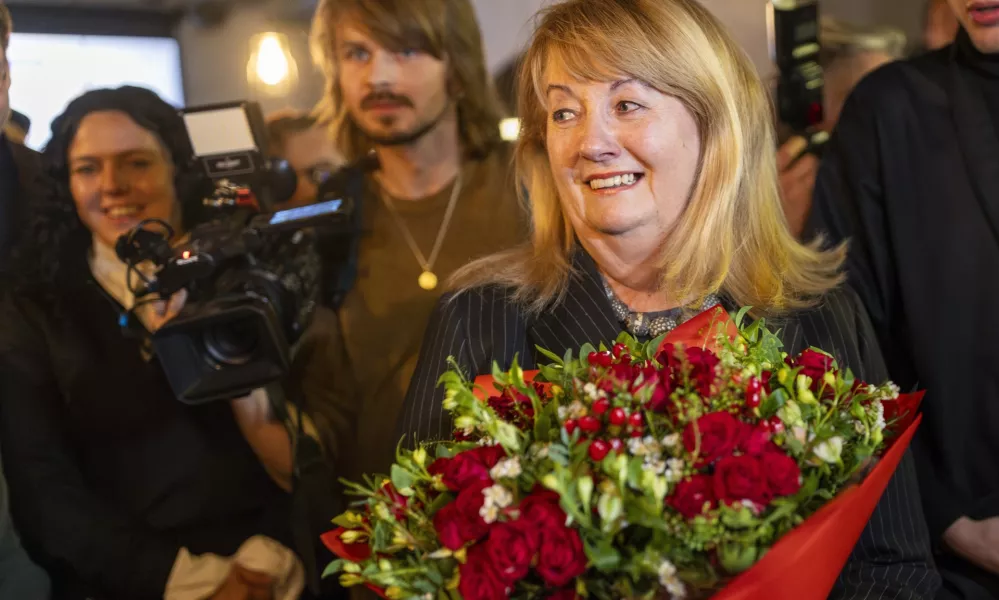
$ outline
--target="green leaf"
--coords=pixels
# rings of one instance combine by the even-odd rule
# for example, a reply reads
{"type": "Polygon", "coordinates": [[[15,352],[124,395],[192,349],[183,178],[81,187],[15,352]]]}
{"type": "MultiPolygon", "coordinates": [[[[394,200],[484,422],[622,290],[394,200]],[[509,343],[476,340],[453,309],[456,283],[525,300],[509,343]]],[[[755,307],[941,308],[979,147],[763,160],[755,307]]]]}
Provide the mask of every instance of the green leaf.
{"type": "Polygon", "coordinates": [[[591,504],[592,494],[594,487],[594,483],[592,477],[588,475],[584,475],[577,480],[577,486],[584,511],[588,513],[591,509],[591,504]]]}
{"type": "Polygon", "coordinates": [[[391,531],[388,524],[382,520],[375,523],[373,543],[372,546],[372,551],[381,551],[388,547],[391,540],[391,531]]]}
{"type": "Polygon", "coordinates": [[[644,358],[650,360],[654,358],[668,333],[664,333],[648,342],[645,346],[644,358]]]}
{"type": "Polygon", "coordinates": [[[544,356],[550,359],[554,363],[559,365],[563,365],[564,363],[562,358],[550,351],[546,349],[539,346],[535,346],[536,350],[544,356]]]}
{"type": "Polygon", "coordinates": [[[753,308],[749,306],[743,306],[737,313],[734,319],[734,323],[738,329],[742,329],[742,324],[746,316],[750,311],[753,308]]]}
{"type": "Polygon", "coordinates": [[[644,459],[641,457],[634,457],[629,464],[628,473],[628,483],[630,487],[637,490],[641,490],[644,470],[644,459]]]}
{"type": "Polygon", "coordinates": [[[567,348],[563,357],[562,362],[563,365],[567,365],[572,362],[573,358],[573,354],[572,350],[567,348]]]}
{"type": "Polygon", "coordinates": [[[595,545],[588,540],[585,544],[586,553],[594,567],[601,571],[609,572],[617,568],[621,562],[621,556],[617,549],[613,546],[613,540],[602,537],[595,545]]]}
{"type": "Polygon", "coordinates": [[[771,393],[767,395],[760,408],[761,415],[765,417],[771,416],[777,413],[777,411],[785,405],[788,399],[786,391],[779,387],[774,389],[771,393]]]}
{"type": "Polygon", "coordinates": [[[440,493],[430,504],[426,510],[427,516],[432,517],[441,509],[454,499],[450,494],[444,493],[440,493]]]}
{"type": "Polygon", "coordinates": [[[535,441],[545,443],[549,441],[549,434],[552,426],[551,424],[551,420],[547,411],[542,410],[538,415],[535,421],[534,432],[535,441]]]}
{"type": "Polygon", "coordinates": [[[547,365],[540,365],[539,370],[541,375],[545,381],[554,382],[559,380],[563,372],[561,368],[547,365]]]}
{"type": "Polygon", "coordinates": [[[362,523],[362,519],[354,513],[348,511],[339,515],[331,521],[338,526],[347,529],[351,529],[357,527],[362,523]]]}
{"type": "Polygon", "coordinates": [[[432,567],[427,569],[426,573],[428,578],[435,586],[440,587],[444,585],[444,576],[439,572],[437,568],[432,567]]]}
{"type": "Polygon", "coordinates": [[[752,343],[756,343],[760,338],[761,321],[756,321],[746,328],[742,333],[744,337],[752,343]]]}
{"type": "Polygon", "coordinates": [[[410,488],[414,482],[414,478],[411,472],[406,470],[397,464],[393,464],[391,470],[391,481],[396,490],[401,490],[405,488],[410,488]]]}
{"type": "Polygon", "coordinates": [[[327,566],[323,572],[321,577],[324,579],[340,572],[346,562],[344,559],[336,559],[327,566]]]}
{"type": "Polygon", "coordinates": [[[596,352],[596,348],[590,343],[585,343],[580,350],[579,357],[581,361],[585,361],[588,357],[590,353],[596,352]]]}

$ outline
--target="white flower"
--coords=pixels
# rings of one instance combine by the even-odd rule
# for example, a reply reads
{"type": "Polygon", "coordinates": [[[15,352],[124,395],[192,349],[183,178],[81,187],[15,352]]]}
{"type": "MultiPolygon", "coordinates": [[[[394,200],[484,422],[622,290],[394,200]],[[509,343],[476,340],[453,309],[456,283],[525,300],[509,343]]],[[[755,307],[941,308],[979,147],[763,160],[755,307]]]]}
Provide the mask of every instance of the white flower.
{"type": "Polygon", "coordinates": [[[522,471],[521,466],[519,461],[519,457],[514,456],[510,458],[502,460],[495,465],[490,471],[491,478],[495,480],[506,478],[515,478],[521,475],[522,471]]]}
{"type": "Polygon", "coordinates": [[[667,468],[666,462],[660,458],[657,457],[647,456],[644,462],[644,468],[656,474],[663,474],[667,468]]]}
{"type": "Polygon", "coordinates": [[[511,492],[501,485],[497,484],[482,490],[484,501],[483,505],[480,509],[479,514],[487,524],[495,522],[499,515],[500,509],[508,507],[512,502],[513,498],[511,492]]]}
{"type": "Polygon", "coordinates": [[[644,440],[637,438],[631,438],[627,441],[629,453],[635,456],[642,456],[647,453],[647,449],[644,440]]]}
{"type": "Polygon", "coordinates": [[[884,407],[882,401],[874,401],[874,409],[876,412],[876,420],[875,429],[880,430],[885,429],[886,425],[886,421],[884,415],[884,407]]]}
{"type": "Polygon", "coordinates": [[[485,436],[478,440],[477,445],[482,447],[487,446],[492,446],[497,444],[491,437],[485,436]]]}
{"type": "Polygon", "coordinates": [[[853,422],[855,430],[858,434],[862,435],[866,433],[866,428],[863,422],[859,420],[854,420],[853,422]]]}
{"type": "Polygon", "coordinates": [[[816,445],[813,451],[817,457],[827,463],[836,463],[840,460],[844,439],[839,436],[835,436],[827,440],[823,441],[816,445]]]}
{"type": "Polygon", "coordinates": [[[567,406],[559,406],[558,413],[559,419],[563,422],[568,419],[577,419],[583,416],[587,413],[586,408],[580,401],[576,400],[567,406]]]}
{"type": "Polygon", "coordinates": [[[684,585],[677,576],[677,569],[669,560],[663,560],[658,570],[658,574],[660,583],[669,593],[674,598],[685,598],[686,592],[684,585]]]}
{"type": "Polygon", "coordinates": [[[499,510],[498,506],[485,504],[480,509],[479,514],[485,522],[485,523],[490,524],[495,522],[499,515],[499,510]]]}
{"type": "Polygon", "coordinates": [[[590,382],[585,384],[583,388],[583,392],[592,400],[596,400],[598,396],[598,392],[597,388],[594,383],[590,382]]]}
{"type": "Polygon", "coordinates": [[[534,443],[530,448],[530,456],[536,459],[544,459],[548,457],[549,453],[549,444],[539,443],[534,443]]]}
{"type": "Polygon", "coordinates": [[[664,437],[661,442],[664,447],[668,448],[672,448],[676,446],[680,443],[680,433],[673,433],[664,437]]]}
{"type": "Polygon", "coordinates": [[[685,464],[683,460],[674,458],[672,458],[667,461],[667,467],[665,473],[667,480],[671,482],[679,482],[683,477],[683,471],[685,464]]]}
{"type": "Polygon", "coordinates": [[[512,503],[513,499],[512,493],[502,485],[496,484],[482,490],[485,499],[483,504],[492,504],[502,508],[506,508],[512,503]]]}

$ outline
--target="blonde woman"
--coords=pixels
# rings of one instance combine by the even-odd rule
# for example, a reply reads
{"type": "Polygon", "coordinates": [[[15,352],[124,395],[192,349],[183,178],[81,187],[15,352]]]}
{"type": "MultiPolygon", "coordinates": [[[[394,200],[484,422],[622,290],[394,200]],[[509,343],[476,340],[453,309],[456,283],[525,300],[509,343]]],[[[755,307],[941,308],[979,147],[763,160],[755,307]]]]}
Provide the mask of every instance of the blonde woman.
{"type": "MultiPolygon", "coordinates": [[[[813,345],[829,350],[863,379],[885,380],[885,369],[866,316],[853,293],[840,287],[844,248],[828,252],[799,244],[788,231],[779,199],[768,95],[747,57],[708,11],[691,0],[570,0],[545,10],[524,60],[519,97],[522,134],[517,150],[517,165],[533,209],[533,238],[528,245],[472,263],[456,275],[457,291],[440,302],[431,321],[404,411],[400,432],[421,441],[451,436],[453,425],[443,410],[437,382],[450,355],[470,374],[489,373],[493,360],[508,366],[516,355],[526,369],[538,364],[537,346],[556,352],[614,338],[624,329],[645,340],[664,332],[706,306],[721,303],[730,309],[747,305],[780,320],[786,349],[794,353],[813,345]]],[[[836,598],[932,598],[940,584],[933,567],[910,458],[905,458],[841,577],[836,598]]]]}

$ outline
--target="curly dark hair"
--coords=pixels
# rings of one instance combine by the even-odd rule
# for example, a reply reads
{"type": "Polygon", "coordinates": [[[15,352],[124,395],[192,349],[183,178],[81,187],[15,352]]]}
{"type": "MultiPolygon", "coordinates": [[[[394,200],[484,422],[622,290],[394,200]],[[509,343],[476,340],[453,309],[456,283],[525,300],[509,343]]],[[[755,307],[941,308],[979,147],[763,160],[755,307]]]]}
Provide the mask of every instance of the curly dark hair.
{"type": "Polygon", "coordinates": [[[25,234],[13,252],[13,285],[18,288],[40,289],[54,292],[56,284],[74,268],[78,268],[81,263],[71,258],[85,254],[91,243],[91,233],[78,217],[69,186],[68,152],[81,122],[88,114],[100,111],[120,111],[125,113],[138,125],[154,133],[168,152],[175,168],[175,187],[182,206],[184,226],[188,227],[202,219],[204,211],[199,200],[208,182],[195,165],[193,151],[183,120],[178,111],[150,90],[131,86],[125,86],[113,89],[100,89],[87,92],[69,103],[65,111],[52,122],[52,135],[43,152],[43,161],[48,178],[49,192],[30,203],[26,210],[25,234]]]}

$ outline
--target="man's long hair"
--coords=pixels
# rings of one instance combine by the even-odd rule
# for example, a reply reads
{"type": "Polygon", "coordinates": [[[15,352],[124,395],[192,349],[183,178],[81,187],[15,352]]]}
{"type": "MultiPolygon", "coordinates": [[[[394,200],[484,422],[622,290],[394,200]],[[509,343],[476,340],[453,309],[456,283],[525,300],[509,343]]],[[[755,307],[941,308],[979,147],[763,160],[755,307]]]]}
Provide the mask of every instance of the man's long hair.
{"type": "Polygon", "coordinates": [[[365,29],[378,43],[390,49],[416,48],[448,63],[448,92],[456,102],[460,136],[464,151],[471,156],[484,156],[498,143],[501,110],[485,61],[481,33],[470,0],[321,0],[313,20],[311,40],[313,58],[325,75],[324,95],[316,110],[320,122],[328,126],[338,149],[347,161],[357,160],[369,152],[373,145],[349,116],[339,84],[339,67],[336,49],[336,24],[348,19],[365,29]]]}

